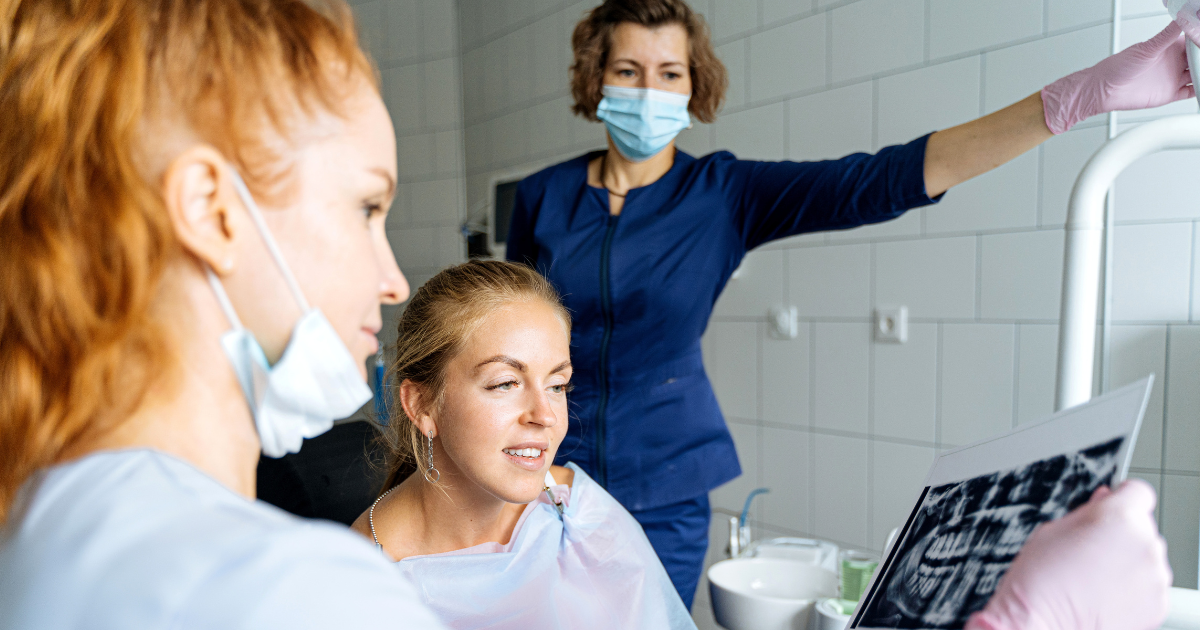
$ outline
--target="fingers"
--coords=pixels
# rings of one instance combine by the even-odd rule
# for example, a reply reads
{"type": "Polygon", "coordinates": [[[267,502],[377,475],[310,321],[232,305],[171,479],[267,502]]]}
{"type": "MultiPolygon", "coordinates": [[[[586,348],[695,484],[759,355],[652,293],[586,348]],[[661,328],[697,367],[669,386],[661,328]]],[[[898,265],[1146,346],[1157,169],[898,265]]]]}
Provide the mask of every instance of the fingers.
{"type": "Polygon", "coordinates": [[[1106,485],[1102,485],[1094,491],[1089,501],[1093,502],[1102,500],[1113,493],[1112,488],[1106,485]]]}
{"type": "Polygon", "coordinates": [[[1129,479],[1122,484],[1112,495],[1108,500],[1115,507],[1128,510],[1133,513],[1141,513],[1152,514],[1156,505],[1156,493],[1151,485],[1141,479],[1129,479]]]}
{"type": "Polygon", "coordinates": [[[1163,50],[1179,39],[1182,33],[1182,28],[1176,21],[1172,21],[1159,33],[1146,42],[1147,46],[1157,51],[1163,50]]]}

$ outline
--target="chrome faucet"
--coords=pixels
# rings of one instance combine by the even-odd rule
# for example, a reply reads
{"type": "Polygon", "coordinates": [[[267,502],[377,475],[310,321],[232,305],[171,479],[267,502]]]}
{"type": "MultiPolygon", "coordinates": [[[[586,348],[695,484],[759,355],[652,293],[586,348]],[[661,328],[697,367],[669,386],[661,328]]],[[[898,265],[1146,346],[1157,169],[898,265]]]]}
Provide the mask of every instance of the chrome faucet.
{"type": "Polygon", "coordinates": [[[730,527],[728,553],[730,558],[737,558],[747,551],[751,542],[751,532],[749,527],[746,523],[747,518],[752,501],[757,495],[770,492],[769,488],[757,488],[749,493],[745,501],[740,517],[734,516],[729,516],[729,523],[730,527]]]}

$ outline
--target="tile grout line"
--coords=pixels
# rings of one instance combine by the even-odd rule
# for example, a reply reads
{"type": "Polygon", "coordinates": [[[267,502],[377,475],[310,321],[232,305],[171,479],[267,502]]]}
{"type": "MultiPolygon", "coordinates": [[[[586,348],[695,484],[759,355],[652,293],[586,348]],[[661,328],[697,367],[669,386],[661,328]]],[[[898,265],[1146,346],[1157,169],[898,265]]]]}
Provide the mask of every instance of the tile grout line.
{"type": "MultiPolygon", "coordinates": [[[[757,382],[757,402],[756,443],[756,488],[764,486],[765,474],[765,459],[763,455],[764,439],[764,429],[762,424],[763,408],[763,384],[764,352],[763,347],[768,323],[759,323],[756,327],[758,332],[756,336],[757,382]]],[[[761,502],[756,508],[756,512],[762,517],[762,507],[761,502]]]]}
{"type": "MultiPolygon", "coordinates": [[[[872,119],[871,142],[873,151],[877,151],[880,149],[879,144],[879,111],[880,107],[879,86],[879,80],[875,79],[871,81],[872,91],[872,119]]],[[[922,223],[924,220],[924,215],[922,215],[922,223]]]]}
{"type": "MultiPolygon", "coordinates": [[[[1160,487],[1165,488],[1165,471],[1167,467],[1167,451],[1168,429],[1171,355],[1171,340],[1172,326],[1166,326],[1162,386],[1163,390],[1162,431],[1160,447],[1160,487]]],[[[1159,502],[1165,503],[1165,500],[1159,502]]]]}
{"type": "MultiPolygon", "coordinates": [[[[816,322],[809,322],[809,342],[808,346],[809,372],[808,384],[809,394],[809,414],[808,423],[810,431],[816,428],[815,419],[815,376],[816,372],[815,359],[815,354],[817,338],[816,333],[816,322]]],[[[809,441],[808,510],[808,525],[810,530],[815,531],[815,515],[816,507],[815,503],[816,491],[816,439],[815,434],[809,441]]]]}
{"type": "Polygon", "coordinates": [[[982,244],[983,235],[976,235],[976,241],[975,270],[975,317],[976,321],[982,319],[981,303],[982,301],[982,244]]]}
{"type": "MultiPolygon", "coordinates": [[[[875,504],[874,497],[875,419],[876,397],[875,377],[877,344],[873,340],[873,326],[869,326],[868,341],[867,400],[867,432],[866,491],[866,539],[869,545],[874,545],[874,530],[875,504]]],[[[875,308],[876,253],[874,243],[869,247],[869,303],[871,308],[875,308]]]]}
{"type": "Polygon", "coordinates": [[[923,45],[923,61],[928,65],[931,55],[931,0],[924,0],[923,45]]]}
{"type": "Polygon", "coordinates": [[[1195,315],[1196,309],[1196,295],[1197,279],[1196,275],[1197,267],[1197,251],[1200,247],[1198,240],[1200,237],[1200,221],[1193,222],[1191,263],[1189,295],[1189,310],[1188,319],[1190,323],[1196,321],[1195,315]]]}
{"type": "Polygon", "coordinates": [[[1013,374],[1012,417],[1011,427],[1015,429],[1019,423],[1020,363],[1021,335],[1021,327],[1018,323],[1013,325],[1014,333],[1013,374]]]}
{"type": "Polygon", "coordinates": [[[833,78],[833,11],[831,10],[826,13],[825,24],[825,90],[830,89],[834,83],[833,78]]]}
{"type": "Polygon", "coordinates": [[[935,363],[935,452],[941,450],[942,440],[942,397],[943,375],[943,337],[944,325],[941,321],[937,323],[935,363]]]}

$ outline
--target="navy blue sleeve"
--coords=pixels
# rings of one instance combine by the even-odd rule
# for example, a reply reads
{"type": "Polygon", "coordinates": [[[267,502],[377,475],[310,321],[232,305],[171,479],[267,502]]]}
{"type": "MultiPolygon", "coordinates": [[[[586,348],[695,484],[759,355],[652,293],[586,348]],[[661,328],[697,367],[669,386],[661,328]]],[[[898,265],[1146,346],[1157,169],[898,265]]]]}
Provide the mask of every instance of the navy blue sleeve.
{"type": "Polygon", "coordinates": [[[536,223],[535,213],[529,202],[526,187],[528,180],[524,180],[519,184],[516,192],[506,246],[506,259],[513,262],[524,263],[536,268],[538,254],[537,247],[534,237],[534,230],[536,223]]]}
{"type": "Polygon", "coordinates": [[[735,225],[747,250],[772,240],[809,232],[843,229],[890,220],[910,209],[937,202],[926,194],[924,179],[924,165],[927,135],[906,144],[887,147],[875,154],[857,153],[835,160],[812,162],[779,162],[733,161],[728,184],[735,225]]]}

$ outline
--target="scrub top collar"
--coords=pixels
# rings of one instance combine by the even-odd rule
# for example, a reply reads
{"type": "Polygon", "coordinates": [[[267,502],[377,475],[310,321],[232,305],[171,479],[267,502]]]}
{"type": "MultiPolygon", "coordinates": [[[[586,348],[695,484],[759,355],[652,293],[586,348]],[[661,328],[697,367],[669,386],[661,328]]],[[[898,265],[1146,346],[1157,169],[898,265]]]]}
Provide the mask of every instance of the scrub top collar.
{"type": "MultiPolygon", "coordinates": [[[[675,156],[671,167],[658,179],[646,185],[629,189],[626,194],[626,207],[631,199],[643,192],[653,188],[669,179],[675,177],[689,164],[695,161],[694,157],[675,146],[675,156]]],[[[584,186],[592,194],[600,196],[607,192],[607,188],[592,186],[588,180],[588,167],[591,161],[605,154],[608,150],[595,150],[587,153],[579,158],[580,163],[579,167],[584,186]]],[[[604,210],[608,210],[609,206],[605,196],[604,210]]]]}

